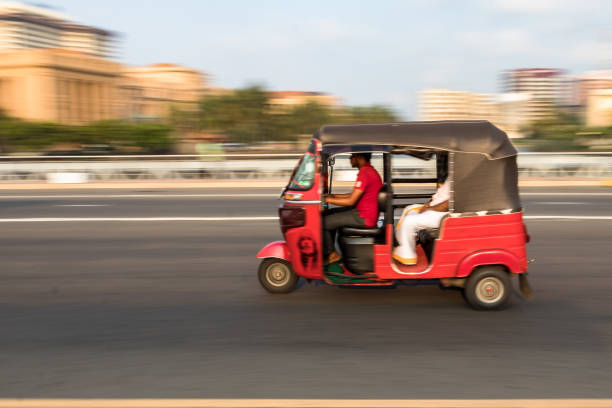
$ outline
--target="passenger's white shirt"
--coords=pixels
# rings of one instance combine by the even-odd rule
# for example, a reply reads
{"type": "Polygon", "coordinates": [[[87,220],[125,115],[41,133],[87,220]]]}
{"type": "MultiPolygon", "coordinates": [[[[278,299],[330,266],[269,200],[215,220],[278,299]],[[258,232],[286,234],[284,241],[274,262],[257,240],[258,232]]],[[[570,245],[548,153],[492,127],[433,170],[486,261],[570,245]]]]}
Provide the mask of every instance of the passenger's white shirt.
{"type": "Polygon", "coordinates": [[[436,192],[432,197],[431,201],[430,206],[434,206],[444,202],[450,199],[450,180],[448,177],[447,180],[440,186],[436,192]]]}

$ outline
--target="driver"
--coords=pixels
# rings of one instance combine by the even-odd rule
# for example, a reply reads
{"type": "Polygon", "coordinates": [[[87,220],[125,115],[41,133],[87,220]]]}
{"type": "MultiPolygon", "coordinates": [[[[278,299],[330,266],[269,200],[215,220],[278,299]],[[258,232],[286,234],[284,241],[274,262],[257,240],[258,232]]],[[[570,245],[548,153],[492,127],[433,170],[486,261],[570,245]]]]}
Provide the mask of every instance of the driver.
{"type": "Polygon", "coordinates": [[[321,197],[324,203],[343,206],[326,211],[323,217],[323,249],[324,263],[327,264],[339,261],[341,257],[335,249],[335,239],[338,228],[345,227],[376,227],[379,212],[378,205],[378,193],[383,185],[380,175],[370,164],[371,153],[353,153],[350,157],[351,167],[360,169],[352,192],[343,194],[332,194],[321,197]]]}

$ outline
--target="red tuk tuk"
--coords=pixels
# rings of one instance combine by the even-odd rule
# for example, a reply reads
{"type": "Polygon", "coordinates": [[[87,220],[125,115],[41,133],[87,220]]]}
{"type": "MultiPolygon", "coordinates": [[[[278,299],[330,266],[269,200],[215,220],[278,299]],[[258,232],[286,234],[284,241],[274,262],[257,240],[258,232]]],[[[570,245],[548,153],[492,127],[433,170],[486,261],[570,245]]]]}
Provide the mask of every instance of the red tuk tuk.
{"type": "Polygon", "coordinates": [[[279,209],[280,227],[285,240],[271,243],[260,251],[259,282],[271,293],[287,293],[294,290],[300,278],[324,281],[331,285],[354,286],[390,286],[409,280],[438,280],[444,287],[460,287],[468,304],[477,309],[495,309],[505,306],[511,297],[513,276],[519,276],[521,293],[527,296],[530,292],[525,274],[528,266],[525,244],[530,241],[523,220],[518,188],[517,152],[505,133],[487,121],[439,121],[421,122],[323,126],[315,135],[307,152],[302,156],[281,196],[282,202],[279,209]],[[368,152],[382,155],[384,184],[379,193],[379,224],[373,228],[344,228],[339,232],[338,241],[343,259],[341,269],[333,270],[323,265],[322,252],[322,194],[332,193],[331,176],[336,156],[356,152],[368,152]],[[438,181],[444,172],[452,183],[448,214],[438,228],[420,231],[417,245],[418,263],[412,267],[393,261],[395,211],[415,200],[426,201],[432,194],[394,193],[394,188],[438,181]],[[394,160],[407,155],[425,160],[436,159],[436,178],[393,177],[394,160]]]}

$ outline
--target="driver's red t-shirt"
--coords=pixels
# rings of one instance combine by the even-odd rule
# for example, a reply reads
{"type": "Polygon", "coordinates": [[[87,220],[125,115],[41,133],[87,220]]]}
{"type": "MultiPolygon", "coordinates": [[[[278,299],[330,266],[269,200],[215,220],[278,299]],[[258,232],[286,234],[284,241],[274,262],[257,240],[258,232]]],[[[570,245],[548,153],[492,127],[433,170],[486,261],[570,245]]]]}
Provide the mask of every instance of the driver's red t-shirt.
{"type": "Polygon", "coordinates": [[[377,223],[379,210],[378,207],[378,193],[383,185],[381,178],[377,171],[372,167],[370,163],[368,163],[360,168],[354,188],[363,191],[363,193],[358,202],[356,208],[364,220],[367,227],[374,227],[377,223]]]}

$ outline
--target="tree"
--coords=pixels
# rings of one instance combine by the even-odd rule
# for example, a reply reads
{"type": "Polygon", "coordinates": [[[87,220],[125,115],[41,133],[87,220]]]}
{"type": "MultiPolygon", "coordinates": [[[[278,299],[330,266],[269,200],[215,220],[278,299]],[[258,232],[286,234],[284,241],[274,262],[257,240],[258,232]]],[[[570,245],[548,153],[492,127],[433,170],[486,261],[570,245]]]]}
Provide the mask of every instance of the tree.
{"type": "Polygon", "coordinates": [[[260,86],[255,85],[241,89],[227,95],[215,96],[208,96],[202,99],[199,106],[200,110],[200,130],[218,131],[227,135],[234,142],[252,142],[266,140],[266,131],[270,126],[268,115],[269,107],[268,97],[260,86]]]}
{"type": "Polygon", "coordinates": [[[332,117],[328,108],[315,102],[308,102],[307,104],[296,106],[289,115],[291,126],[294,133],[298,135],[303,134],[312,134],[323,125],[332,122],[332,117]]]}

